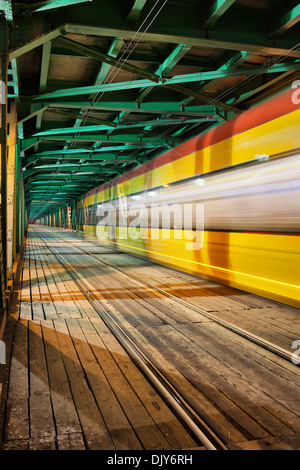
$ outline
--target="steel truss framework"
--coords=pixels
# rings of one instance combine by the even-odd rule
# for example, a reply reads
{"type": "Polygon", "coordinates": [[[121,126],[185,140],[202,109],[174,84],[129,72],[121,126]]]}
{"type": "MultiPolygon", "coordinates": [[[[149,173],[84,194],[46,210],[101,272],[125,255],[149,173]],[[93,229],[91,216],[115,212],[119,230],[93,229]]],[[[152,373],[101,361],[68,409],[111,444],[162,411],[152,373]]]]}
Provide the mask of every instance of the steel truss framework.
{"type": "MultiPolygon", "coordinates": [[[[65,204],[70,205],[90,189],[123,173],[192,137],[242,112],[258,102],[288,87],[300,77],[300,55],[299,32],[300,6],[298,1],[272,0],[103,0],[99,1],[75,0],[37,2],[0,1],[2,37],[5,31],[8,38],[1,52],[2,73],[7,73],[7,98],[17,104],[17,159],[24,183],[24,198],[29,217],[72,222],[65,204]]],[[[2,151],[2,188],[6,191],[4,182],[6,170],[2,151]]],[[[5,149],[5,137],[2,132],[1,147],[5,149]]],[[[6,222],[7,216],[2,207],[2,214],[6,222]]]]}

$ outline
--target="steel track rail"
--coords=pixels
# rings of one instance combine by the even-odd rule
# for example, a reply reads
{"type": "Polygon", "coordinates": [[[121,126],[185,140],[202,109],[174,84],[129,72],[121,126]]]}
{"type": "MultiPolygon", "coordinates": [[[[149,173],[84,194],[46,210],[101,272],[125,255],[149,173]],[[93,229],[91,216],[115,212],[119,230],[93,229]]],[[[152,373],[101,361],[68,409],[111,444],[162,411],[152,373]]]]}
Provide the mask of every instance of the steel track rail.
{"type": "Polygon", "coordinates": [[[112,317],[110,312],[104,309],[97,298],[92,292],[93,288],[69,263],[65,261],[61,254],[50,245],[35,231],[36,233],[75,282],[83,294],[130,357],[174,413],[190,432],[194,439],[208,450],[227,450],[226,446],[213,430],[208,426],[188,403],[168,380],[131,339],[119,326],[112,317]]]}
{"type": "MultiPolygon", "coordinates": [[[[221,326],[227,329],[257,345],[267,350],[288,361],[292,364],[293,353],[247,331],[232,324],[220,319],[214,315],[192,304],[187,301],[156,286],[148,282],[143,280],[136,276],[121,269],[106,263],[83,249],[76,246],[74,247],[97,261],[98,263],[111,268],[127,277],[131,278],[148,287],[159,292],[172,299],[184,305],[217,323],[221,326]]],[[[84,240],[90,243],[96,243],[91,240],[85,239],[84,240]]],[[[51,235],[55,238],[59,239],[59,237],[51,235]]]]}

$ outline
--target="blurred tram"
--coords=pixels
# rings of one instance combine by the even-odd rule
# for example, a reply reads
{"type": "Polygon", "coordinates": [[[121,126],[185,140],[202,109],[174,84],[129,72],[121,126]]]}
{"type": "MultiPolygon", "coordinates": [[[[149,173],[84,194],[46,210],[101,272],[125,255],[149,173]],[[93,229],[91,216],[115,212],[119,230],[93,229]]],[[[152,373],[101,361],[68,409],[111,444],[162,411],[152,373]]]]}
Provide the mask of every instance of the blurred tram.
{"type": "Polygon", "coordinates": [[[295,90],[291,89],[247,111],[168,151],[86,194],[77,207],[77,224],[88,235],[93,235],[118,250],[147,258],[152,261],[295,306],[300,307],[300,107],[292,101],[295,90]]]}

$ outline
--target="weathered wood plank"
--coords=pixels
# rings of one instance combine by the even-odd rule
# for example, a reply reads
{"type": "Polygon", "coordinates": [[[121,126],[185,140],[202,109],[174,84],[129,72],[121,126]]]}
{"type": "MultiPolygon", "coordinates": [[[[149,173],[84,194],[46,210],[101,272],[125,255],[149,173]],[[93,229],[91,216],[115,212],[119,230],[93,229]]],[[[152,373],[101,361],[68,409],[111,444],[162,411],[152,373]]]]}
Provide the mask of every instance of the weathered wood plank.
{"type": "Polygon", "coordinates": [[[65,434],[81,434],[81,428],[76,409],[73,399],[61,352],[59,346],[56,333],[52,321],[43,320],[42,325],[42,329],[46,354],[47,364],[49,377],[50,391],[55,423],[57,434],[62,436],[65,434]]]}
{"type": "MultiPolygon", "coordinates": [[[[68,328],[78,355],[85,372],[87,379],[111,437],[117,449],[122,450],[137,450],[142,448],[139,442],[114,393],[104,373],[96,359],[86,339],[81,328],[84,330],[89,322],[81,323],[81,327],[75,319],[67,319],[68,328]]],[[[148,432],[151,433],[151,428],[148,432]]]]}
{"type": "Polygon", "coordinates": [[[86,380],[84,372],[71,339],[65,322],[59,320],[54,322],[56,332],[59,346],[62,353],[64,363],[68,376],[73,398],[89,450],[113,450],[115,447],[104,422],[101,414],[97,406],[93,395],[86,380]]]}

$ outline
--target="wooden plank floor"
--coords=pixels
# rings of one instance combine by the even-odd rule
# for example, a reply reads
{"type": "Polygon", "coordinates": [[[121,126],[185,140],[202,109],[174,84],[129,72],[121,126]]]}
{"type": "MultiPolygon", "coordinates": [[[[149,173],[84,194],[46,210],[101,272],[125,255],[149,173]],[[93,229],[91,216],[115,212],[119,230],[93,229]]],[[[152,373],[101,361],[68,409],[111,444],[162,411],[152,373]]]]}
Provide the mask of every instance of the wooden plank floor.
{"type": "Polygon", "coordinates": [[[138,371],[43,241],[34,234],[35,230],[84,277],[104,308],[112,312],[115,320],[193,406],[204,420],[215,429],[223,441],[232,449],[300,449],[300,376],[298,367],[225,329],[198,312],[115,270],[115,266],[228,321],[284,348],[290,348],[292,341],[299,338],[299,310],[203,279],[149,263],[100,245],[88,242],[74,232],[35,227],[31,229],[25,255],[18,313],[10,315],[7,335],[13,338],[10,372],[3,408],[5,421],[3,447],[24,446],[28,448],[50,448],[164,449],[195,448],[195,444],[138,371]],[[81,248],[108,264],[101,264],[82,252],[81,248]]]}
{"type": "Polygon", "coordinates": [[[0,370],[0,380],[3,384],[0,419],[2,435],[1,449],[81,450],[86,449],[96,450],[194,449],[197,445],[127,355],[88,302],[82,295],[72,280],[50,252],[36,238],[28,238],[26,246],[21,281],[15,292],[5,333],[9,363],[0,370]]]}

